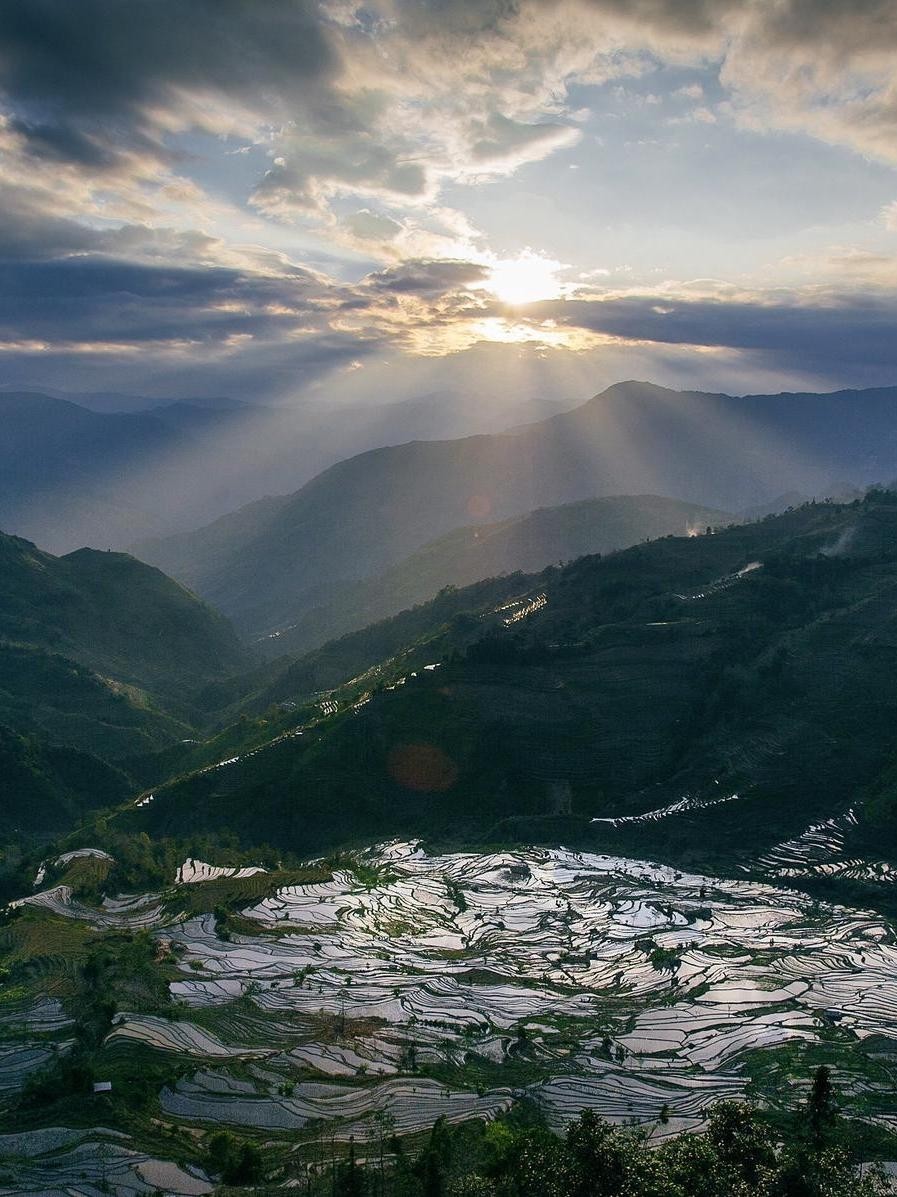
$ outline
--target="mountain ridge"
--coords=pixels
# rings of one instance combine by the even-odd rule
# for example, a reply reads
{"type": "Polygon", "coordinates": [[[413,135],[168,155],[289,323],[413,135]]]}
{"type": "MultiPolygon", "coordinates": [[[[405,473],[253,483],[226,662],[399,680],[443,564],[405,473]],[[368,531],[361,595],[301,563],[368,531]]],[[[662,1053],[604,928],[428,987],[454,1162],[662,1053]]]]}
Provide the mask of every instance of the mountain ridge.
{"type": "MultiPolygon", "coordinates": [[[[0,721],[14,734],[33,738],[36,756],[68,749],[94,759],[96,776],[104,775],[100,762],[119,765],[126,756],[159,750],[190,734],[200,715],[196,694],[204,685],[247,667],[243,651],[226,620],[160,571],[124,554],[84,549],[59,558],[44,552],[27,540],[0,533],[0,721]]],[[[12,753],[20,762],[30,760],[31,749],[12,753]]],[[[128,783],[122,774],[114,783],[120,791],[128,783]]],[[[67,801],[62,799],[55,809],[67,809],[67,801]]]]}
{"type": "Polygon", "coordinates": [[[897,859],[897,792],[893,788],[897,707],[897,493],[873,492],[850,504],[812,503],[791,512],[692,538],[667,537],[604,557],[583,557],[565,567],[479,583],[325,646],[293,663],[243,702],[256,736],[266,721],[280,732],[266,749],[258,740],[245,756],[232,739],[224,764],[156,788],[151,806],[121,813],[121,826],[166,835],[227,825],[247,844],[261,840],[298,852],[327,850],[343,842],[417,834],[452,843],[569,842],[594,850],[674,859],[685,867],[732,872],[818,820],[860,811],[847,828],[855,843],[871,837],[886,860],[897,859]],[[675,818],[645,817],[665,808],[684,811],[675,818]]]}
{"type": "Polygon", "coordinates": [[[617,383],[578,408],[509,432],[438,441],[413,441],[365,452],[333,465],[291,495],[272,498],[260,522],[247,518],[245,508],[194,532],[136,545],[134,552],[183,581],[227,613],[245,633],[262,635],[323,600],[322,587],[373,576],[452,528],[510,518],[537,508],[616,494],[655,493],[732,512],[793,489],[823,496],[841,488],[842,480],[865,484],[897,475],[897,437],[893,425],[897,387],[819,395],[733,397],[702,392],[678,392],[651,384],[617,383]]]}
{"type": "Polygon", "coordinates": [[[256,642],[262,650],[296,654],[306,652],[327,641],[427,601],[445,586],[456,587],[521,571],[532,574],[548,565],[591,554],[613,552],[640,541],[736,521],[730,513],[651,495],[588,499],[555,507],[545,507],[498,523],[464,526],[448,532],[372,578],[337,585],[326,601],[304,613],[296,624],[256,642]]]}

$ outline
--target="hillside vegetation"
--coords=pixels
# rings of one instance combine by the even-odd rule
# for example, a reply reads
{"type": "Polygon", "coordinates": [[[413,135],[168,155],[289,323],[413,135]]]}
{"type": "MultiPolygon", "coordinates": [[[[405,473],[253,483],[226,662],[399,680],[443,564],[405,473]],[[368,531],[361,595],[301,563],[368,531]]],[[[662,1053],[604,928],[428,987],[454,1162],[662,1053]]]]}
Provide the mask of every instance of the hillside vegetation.
{"type": "Polygon", "coordinates": [[[327,602],[300,616],[293,625],[258,642],[262,650],[299,654],[350,631],[370,625],[428,600],[445,586],[466,586],[477,581],[520,571],[532,572],[588,554],[611,552],[650,539],[731,522],[734,517],[718,510],[651,495],[598,498],[537,510],[520,517],[496,523],[461,527],[426,545],[373,579],[335,585],[327,602]]]}
{"type": "Polygon", "coordinates": [[[173,694],[183,687],[195,688],[211,678],[239,668],[244,658],[228,622],[163,573],[124,554],[83,549],[60,558],[41,551],[28,541],[0,534],[0,636],[5,641],[61,653],[117,681],[173,694]]]}
{"type": "Polygon", "coordinates": [[[128,795],[129,785],[122,773],[91,755],[68,747],[52,746],[33,737],[19,735],[0,725],[0,774],[3,800],[0,804],[0,836],[11,836],[15,833],[47,835],[65,830],[89,810],[119,803],[128,795]]]}
{"type": "Polygon", "coordinates": [[[26,540],[0,534],[0,713],[7,767],[0,772],[5,826],[50,833],[81,810],[121,800],[130,787],[117,768],[126,756],[157,751],[192,735],[203,715],[195,692],[203,686],[245,666],[244,655],[229,624],[170,578],[126,555],[82,550],[60,559],[42,551],[26,540]]]}
{"type": "MultiPolygon", "coordinates": [[[[254,736],[265,722],[282,737],[270,747],[244,755],[232,745],[226,766],[185,776],[158,790],[152,803],[121,817],[129,827],[167,836],[228,826],[247,844],[264,840],[300,853],[391,834],[436,836],[455,841],[555,841],[663,853],[690,864],[730,869],[817,819],[837,814],[863,799],[893,758],[897,697],[897,494],[873,491],[866,500],[844,505],[818,504],[707,536],[663,539],[602,558],[590,556],[534,576],[516,575],[439,596],[434,602],[336,642],[291,665],[246,700],[254,736]],[[675,818],[624,821],[685,800],[685,807],[675,818]],[[321,708],[319,690],[336,687],[321,708]]],[[[894,825],[885,797],[876,802],[879,853],[894,852],[894,825]]]]}

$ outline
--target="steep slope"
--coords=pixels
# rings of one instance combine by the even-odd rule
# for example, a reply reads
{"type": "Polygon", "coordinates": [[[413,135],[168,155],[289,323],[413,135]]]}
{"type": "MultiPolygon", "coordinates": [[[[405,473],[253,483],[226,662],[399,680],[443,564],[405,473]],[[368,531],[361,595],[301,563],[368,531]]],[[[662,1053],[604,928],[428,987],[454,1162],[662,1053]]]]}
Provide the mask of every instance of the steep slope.
{"type": "MultiPolygon", "coordinates": [[[[302,733],[157,790],[153,803],[120,816],[124,826],[168,835],[231,827],[248,843],[271,842],[301,853],[378,836],[428,834],[459,840],[550,840],[654,852],[704,867],[745,867],[773,845],[859,802],[894,753],[897,684],[897,494],[877,492],[861,503],[812,505],[764,521],[694,538],[669,538],[502,583],[517,592],[464,614],[465,591],[454,595],[456,616],[443,623],[439,599],[428,627],[425,607],[416,612],[418,638],[338,692],[317,710],[302,709],[302,733]],[[641,817],[672,806],[673,817],[641,817]]],[[[406,616],[333,645],[347,679],[367,668],[366,653],[406,616]]],[[[300,707],[313,697],[299,661],[267,696],[300,707]]],[[[897,857],[897,837],[891,829],[878,851],[897,857]]]]}
{"type": "Polygon", "coordinates": [[[226,620],[158,570],[124,554],[82,549],[61,558],[43,552],[27,541],[0,533],[0,635],[4,640],[61,653],[118,681],[173,695],[185,687],[197,687],[212,679],[237,669],[245,662],[235,636],[226,620]]]}
{"type": "Polygon", "coordinates": [[[0,724],[0,774],[3,800],[0,804],[0,840],[18,834],[47,837],[65,830],[87,811],[120,802],[127,796],[129,788],[125,777],[112,767],[90,755],[71,748],[50,746],[30,737],[18,735],[0,724]]]}
{"type": "Polygon", "coordinates": [[[301,654],[346,633],[386,618],[399,611],[425,602],[445,586],[465,586],[477,581],[519,571],[534,572],[552,563],[566,561],[585,555],[615,551],[647,539],[699,530],[731,522],[733,517],[721,511],[651,495],[595,499],[538,510],[516,519],[459,528],[428,544],[373,579],[336,585],[325,603],[302,615],[293,625],[259,641],[259,647],[269,652],[301,654]]]}
{"type": "Polygon", "coordinates": [[[19,731],[37,735],[47,744],[68,745],[109,761],[160,748],[187,735],[197,713],[195,690],[246,664],[234,633],[225,620],[157,570],[124,555],[82,550],[61,559],[41,551],[28,541],[0,534],[0,722],[19,731]]]}
{"type": "Polygon", "coordinates": [[[506,434],[471,437],[456,441],[415,442],[369,452],[334,465],[293,495],[220,520],[209,529],[139,546],[138,554],[191,586],[250,632],[261,634],[295,621],[297,614],[329,599],[334,583],[377,575],[432,540],[460,526],[510,518],[541,507],[604,495],[650,492],[727,510],[738,510],[790,490],[824,496],[848,481],[862,483],[892,477],[897,467],[897,388],[826,395],[730,396],[668,390],[645,383],[623,383],[610,388],[580,408],[506,434]]]}

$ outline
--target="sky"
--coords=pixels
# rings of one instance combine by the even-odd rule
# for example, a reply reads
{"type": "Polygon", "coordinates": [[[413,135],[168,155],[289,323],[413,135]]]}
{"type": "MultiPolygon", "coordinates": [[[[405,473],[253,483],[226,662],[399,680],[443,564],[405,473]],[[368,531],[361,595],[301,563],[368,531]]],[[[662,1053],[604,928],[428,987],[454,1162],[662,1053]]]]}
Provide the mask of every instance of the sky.
{"type": "Polygon", "coordinates": [[[897,5],[891,0],[418,0],[77,0],[9,0],[0,20],[0,388],[160,395],[226,395],[266,403],[298,403],[312,396],[357,403],[442,391],[581,399],[623,377],[733,392],[897,384],[897,5]]]}

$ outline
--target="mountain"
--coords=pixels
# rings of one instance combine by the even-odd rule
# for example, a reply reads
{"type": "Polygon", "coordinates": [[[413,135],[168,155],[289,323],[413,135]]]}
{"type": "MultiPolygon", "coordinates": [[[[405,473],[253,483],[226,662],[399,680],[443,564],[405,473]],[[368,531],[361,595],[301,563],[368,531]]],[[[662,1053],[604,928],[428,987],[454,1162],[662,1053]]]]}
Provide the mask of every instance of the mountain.
{"type": "Polygon", "coordinates": [[[341,405],[305,399],[275,407],[223,397],[156,400],[113,394],[62,396],[0,390],[0,525],[61,553],[84,545],[120,548],[144,538],[166,535],[205,523],[276,488],[291,491],[328,466],[352,454],[413,436],[428,438],[492,430],[557,409],[551,402],[507,402],[490,410],[478,398],[436,393],[394,403],[341,405]]]}
{"type": "Polygon", "coordinates": [[[862,503],[814,504],[757,522],[691,538],[665,538],[599,559],[591,556],[529,577],[515,576],[441,596],[433,603],[337,642],[294,664],[249,703],[254,711],[269,703],[270,748],[230,749],[226,764],[158,787],[152,804],[118,816],[120,826],[170,837],[229,827],[248,845],[268,842],[297,853],[319,852],[348,841],[423,834],[452,842],[556,842],[677,860],[687,867],[722,871],[757,870],[762,856],[816,822],[852,814],[843,836],[870,835],[866,795],[879,792],[874,843],[879,860],[897,859],[897,819],[891,815],[897,714],[897,493],[873,492],[862,503]],[[337,688],[321,696],[322,680],[337,688]]]}
{"type": "Polygon", "coordinates": [[[586,500],[553,508],[543,508],[516,519],[459,528],[430,543],[375,578],[335,586],[327,601],[304,614],[291,626],[258,642],[261,648],[280,653],[305,653],[327,641],[390,616],[401,610],[423,603],[445,586],[464,586],[479,580],[522,571],[531,573],[550,564],[590,554],[611,552],[645,540],[731,522],[734,517],[717,510],[650,495],[586,500]]]}
{"type": "Polygon", "coordinates": [[[48,836],[64,832],[88,811],[120,803],[130,792],[125,775],[92,755],[71,748],[43,743],[33,736],[21,736],[0,724],[0,772],[3,800],[0,804],[0,841],[17,834],[48,836]]]}
{"type": "Polygon", "coordinates": [[[301,613],[330,600],[334,585],[377,575],[431,541],[459,527],[516,517],[539,507],[616,494],[653,493],[731,511],[769,501],[786,490],[821,496],[842,489],[845,481],[861,484],[892,477],[897,469],[897,388],[835,393],[745,396],[672,391],[646,383],[630,382],[613,386],[581,407],[507,433],[444,441],[413,442],[370,451],[332,466],[292,495],[270,499],[191,533],[139,544],[135,552],[189,585],[231,617],[243,631],[261,635],[295,621],[301,613]]]}
{"type": "Polygon", "coordinates": [[[64,654],[90,669],[124,683],[173,695],[238,668],[243,660],[237,640],[226,620],[158,570],[124,554],[84,549],[59,558],[43,552],[27,541],[0,533],[0,637],[3,641],[64,654]]]}
{"type": "Polygon", "coordinates": [[[81,550],[59,559],[22,539],[0,534],[0,724],[38,738],[41,744],[70,747],[107,761],[118,761],[132,754],[160,749],[190,734],[198,717],[196,690],[245,666],[243,653],[227,621],[157,570],[123,554],[81,550]]]}
{"type": "Polygon", "coordinates": [[[774,1192],[883,1192],[855,1174],[853,1160],[894,1157],[893,946],[890,923],[897,848],[897,493],[871,491],[861,502],[813,504],[717,532],[653,540],[613,554],[478,582],[331,643],[302,660],[211,683],[209,690],[248,689],[229,722],[205,742],[166,749],[170,778],[139,794],[111,770],[0,730],[0,775],[16,788],[0,814],[0,835],[84,818],[66,839],[3,852],[0,975],[4,982],[4,1174],[11,1192],[61,1193],[77,1172],[83,1189],[188,1193],[289,1186],[325,1192],[496,1192],[495,1179],[542,1197],[546,1168],[564,1169],[565,1195],[593,1191],[597,1167],[632,1193],[755,1192],[760,1167],[774,1192]],[[854,1118],[831,1110],[831,1078],[848,1077],[854,1118]],[[823,1134],[830,1144],[805,1186],[799,1167],[823,1134]],[[585,1106],[565,1142],[551,1136],[585,1106]],[[764,1132],[747,1101],[763,1101],[764,1132]]]}
{"type": "Polygon", "coordinates": [[[56,549],[84,543],[78,531],[90,527],[94,544],[116,544],[165,526],[136,492],[128,493],[125,480],[143,471],[149,463],[166,461],[183,446],[183,435],[147,412],[97,413],[67,401],[38,393],[0,393],[0,524],[36,538],[56,549]]]}
{"type": "Polygon", "coordinates": [[[67,400],[83,408],[99,413],[124,413],[148,411],[159,406],[160,402],[159,398],[110,391],[98,392],[62,392],[54,390],[46,392],[57,398],[67,400]]]}
{"type": "Polygon", "coordinates": [[[192,436],[214,434],[227,427],[229,422],[244,423],[248,420],[269,415],[269,409],[233,401],[223,402],[177,400],[154,407],[148,412],[152,417],[166,427],[180,433],[192,436]]]}

